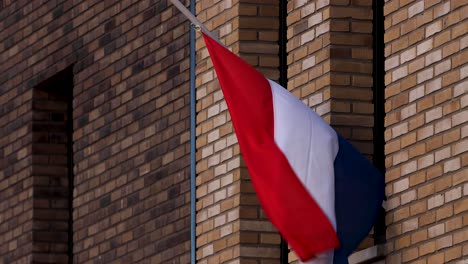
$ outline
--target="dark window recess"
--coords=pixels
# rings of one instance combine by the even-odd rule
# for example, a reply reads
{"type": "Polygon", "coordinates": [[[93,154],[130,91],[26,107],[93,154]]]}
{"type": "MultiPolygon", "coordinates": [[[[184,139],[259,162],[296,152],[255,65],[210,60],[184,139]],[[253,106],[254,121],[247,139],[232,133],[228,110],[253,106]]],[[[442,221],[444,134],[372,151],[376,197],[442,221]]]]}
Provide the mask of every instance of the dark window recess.
{"type": "MultiPolygon", "coordinates": [[[[385,72],[384,63],[384,24],[383,1],[373,1],[373,92],[374,114],[374,126],[373,137],[374,153],[373,162],[380,172],[385,175],[385,160],[384,147],[385,143],[384,134],[385,128],[384,126],[385,110],[384,106],[385,102],[385,97],[384,93],[385,85],[384,76],[385,72]]],[[[374,227],[374,244],[382,244],[386,242],[385,210],[383,209],[374,227]]]]}
{"type": "MultiPolygon", "coordinates": [[[[287,81],[288,83],[287,74],[288,67],[287,62],[287,4],[288,0],[280,0],[279,5],[279,65],[279,69],[280,73],[279,84],[287,89],[287,81]]],[[[280,264],[289,264],[288,258],[289,250],[287,242],[281,237],[280,248],[280,264]]]]}
{"type": "Polygon", "coordinates": [[[33,169],[33,199],[34,203],[33,230],[33,262],[41,263],[45,260],[53,259],[55,263],[73,263],[73,223],[72,219],[73,183],[73,149],[72,134],[73,130],[72,105],[73,75],[71,67],[70,67],[36,86],[33,91],[33,117],[32,128],[33,140],[32,145],[33,169]]]}

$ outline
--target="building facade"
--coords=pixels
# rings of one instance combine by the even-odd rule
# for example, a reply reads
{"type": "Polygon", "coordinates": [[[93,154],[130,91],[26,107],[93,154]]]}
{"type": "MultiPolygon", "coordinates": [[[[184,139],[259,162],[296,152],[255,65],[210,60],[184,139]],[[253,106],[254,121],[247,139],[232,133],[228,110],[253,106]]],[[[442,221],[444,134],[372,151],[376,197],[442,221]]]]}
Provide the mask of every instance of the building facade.
{"type": "MultiPolygon", "coordinates": [[[[299,263],[297,257],[287,247],[260,208],[238,145],[223,96],[201,34],[191,39],[189,21],[167,0],[125,0],[119,1],[79,0],[0,0],[0,263],[190,263],[193,257],[197,263],[299,263]]],[[[195,14],[226,46],[269,78],[280,83],[320,115],[385,173],[387,199],[384,213],[369,236],[349,259],[351,263],[466,263],[468,256],[468,3],[460,0],[288,0],[185,0],[186,6],[195,5],[195,14]]]]}

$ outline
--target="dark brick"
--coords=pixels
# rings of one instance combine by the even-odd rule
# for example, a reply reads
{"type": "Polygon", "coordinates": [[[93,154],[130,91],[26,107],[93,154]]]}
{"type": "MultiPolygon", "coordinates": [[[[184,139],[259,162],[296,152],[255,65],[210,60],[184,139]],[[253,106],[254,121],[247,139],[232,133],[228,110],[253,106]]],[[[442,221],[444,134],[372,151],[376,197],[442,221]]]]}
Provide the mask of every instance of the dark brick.
{"type": "Polygon", "coordinates": [[[109,194],[100,199],[100,207],[103,208],[109,206],[109,205],[111,201],[111,197],[109,194]]]}
{"type": "Polygon", "coordinates": [[[136,74],[144,70],[145,69],[144,65],[144,61],[140,61],[138,62],[132,66],[132,73],[135,74],[136,74]]]}
{"type": "Polygon", "coordinates": [[[67,23],[63,26],[63,33],[65,34],[70,32],[74,29],[73,22],[74,21],[71,21],[67,23]]]}
{"type": "Polygon", "coordinates": [[[117,42],[113,41],[112,42],[105,46],[104,49],[104,54],[107,55],[111,54],[112,53],[116,50],[116,43],[117,42]]]}
{"type": "Polygon", "coordinates": [[[155,12],[158,13],[162,12],[163,11],[167,8],[167,2],[165,1],[160,1],[159,3],[155,5],[155,12]]]}
{"type": "Polygon", "coordinates": [[[80,117],[79,117],[77,121],[77,128],[79,128],[85,126],[87,123],[88,125],[89,120],[89,116],[88,115],[84,115],[80,117]]]}
{"type": "Polygon", "coordinates": [[[143,15],[143,19],[146,21],[152,18],[156,15],[156,9],[154,8],[150,8],[150,9],[144,12],[143,15]]]}
{"type": "Polygon", "coordinates": [[[292,34],[297,35],[303,32],[308,29],[308,22],[307,20],[303,20],[303,21],[298,23],[293,26],[293,31],[294,33],[292,34]]]}
{"type": "Polygon", "coordinates": [[[10,48],[15,44],[15,39],[13,35],[12,37],[8,38],[4,41],[4,45],[5,49],[9,49],[10,48]]]}
{"type": "Polygon", "coordinates": [[[112,130],[110,125],[107,125],[99,129],[99,136],[102,138],[109,136],[111,134],[112,130]]]}
{"type": "Polygon", "coordinates": [[[104,26],[105,31],[108,32],[115,28],[116,25],[115,20],[114,18],[110,18],[112,19],[108,19],[110,20],[106,22],[104,26]]]}
{"type": "Polygon", "coordinates": [[[175,198],[176,197],[180,194],[180,185],[176,185],[174,186],[168,190],[168,198],[171,199],[175,198]]]}
{"type": "Polygon", "coordinates": [[[131,195],[127,198],[127,204],[128,206],[132,206],[136,204],[140,201],[139,197],[139,193],[135,193],[131,195]]]}
{"type": "Polygon", "coordinates": [[[176,66],[174,66],[168,70],[168,78],[172,78],[176,76],[176,75],[180,73],[180,68],[177,64],[176,66]]]}
{"type": "MultiPolygon", "coordinates": [[[[77,39],[73,42],[72,46],[73,50],[78,50],[82,48],[83,46],[83,40],[82,38],[78,38],[80,39],[77,39]]],[[[83,58],[85,57],[84,55],[83,58]]]]}
{"type": "Polygon", "coordinates": [[[150,175],[145,176],[144,181],[145,185],[148,186],[153,184],[162,179],[168,175],[167,170],[161,169],[157,171],[149,174],[150,175]]]}
{"type": "Polygon", "coordinates": [[[99,46],[102,47],[108,44],[112,41],[111,34],[112,33],[107,33],[99,39],[99,46]]]}
{"type": "Polygon", "coordinates": [[[64,14],[64,9],[63,5],[59,5],[53,12],[52,15],[53,13],[53,19],[57,19],[58,18],[64,14]]]}

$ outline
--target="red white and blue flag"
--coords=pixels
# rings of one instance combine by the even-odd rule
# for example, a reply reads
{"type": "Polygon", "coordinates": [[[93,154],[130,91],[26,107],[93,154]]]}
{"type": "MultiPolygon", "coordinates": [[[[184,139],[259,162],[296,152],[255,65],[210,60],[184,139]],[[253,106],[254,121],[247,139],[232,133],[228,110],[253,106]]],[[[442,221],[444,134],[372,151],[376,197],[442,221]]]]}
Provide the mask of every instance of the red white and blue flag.
{"type": "Polygon", "coordinates": [[[265,212],[271,221],[302,261],[310,263],[347,263],[347,258],[370,231],[380,211],[384,195],[384,178],[370,162],[332,129],[324,120],[284,88],[274,82],[267,79],[252,67],[208,36],[203,34],[204,39],[214,65],[232,120],[241,150],[259,200],[265,212]]]}

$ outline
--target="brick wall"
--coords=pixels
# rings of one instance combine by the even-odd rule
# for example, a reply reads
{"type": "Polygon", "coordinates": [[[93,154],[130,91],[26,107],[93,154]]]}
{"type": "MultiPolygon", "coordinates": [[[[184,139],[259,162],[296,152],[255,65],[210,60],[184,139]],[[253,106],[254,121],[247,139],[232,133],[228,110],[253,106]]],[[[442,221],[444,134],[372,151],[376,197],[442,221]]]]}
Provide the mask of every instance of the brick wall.
{"type": "Polygon", "coordinates": [[[32,114],[30,111],[30,107],[32,95],[32,90],[26,91],[21,91],[13,89],[6,89],[5,81],[1,86],[0,105],[0,155],[0,263],[30,263],[32,260],[32,225],[33,209],[32,172],[31,168],[32,162],[31,154],[32,150],[31,141],[32,138],[30,134],[31,130],[32,114]]]}
{"type": "MultiPolygon", "coordinates": [[[[374,124],[373,85],[373,53],[372,22],[373,18],[372,7],[372,1],[308,1],[294,0],[288,2],[288,15],[287,19],[288,31],[288,89],[321,116],[342,135],[349,140],[360,151],[372,159],[373,155],[373,128],[374,124]]],[[[373,245],[372,235],[361,244],[360,249],[369,247],[373,245]]],[[[289,258],[291,262],[296,263],[298,258],[291,252],[289,258]]]]}
{"type": "Polygon", "coordinates": [[[387,193],[389,199],[387,203],[387,263],[462,263],[468,256],[467,237],[468,183],[468,109],[467,54],[468,38],[468,4],[464,1],[416,1],[393,0],[385,2],[385,56],[386,108],[387,116],[385,120],[386,131],[385,136],[386,141],[387,193]]]}
{"type": "MultiPolygon", "coordinates": [[[[0,263],[30,263],[34,253],[50,247],[38,242],[46,239],[46,234],[35,233],[34,240],[32,230],[38,230],[39,219],[33,217],[33,195],[37,191],[32,178],[32,132],[33,88],[71,65],[74,74],[73,105],[74,197],[73,201],[74,263],[129,263],[134,262],[153,263],[174,262],[187,263],[189,258],[189,122],[188,23],[172,5],[168,6],[167,1],[109,1],[89,0],[21,1],[3,1],[4,6],[0,11],[0,257],[0,263]]],[[[42,256],[51,261],[51,254],[42,256]]]]}
{"type": "MultiPolygon", "coordinates": [[[[278,263],[280,255],[280,237],[260,208],[241,155],[223,96],[205,45],[199,34],[197,44],[197,192],[197,255],[198,263],[278,263]]],[[[197,1],[197,16],[211,30],[215,32],[226,46],[270,78],[275,80],[279,79],[278,37],[279,16],[278,1],[246,1],[234,2],[227,0],[219,1],[214,4],[210,1],[197,1]]]]}

